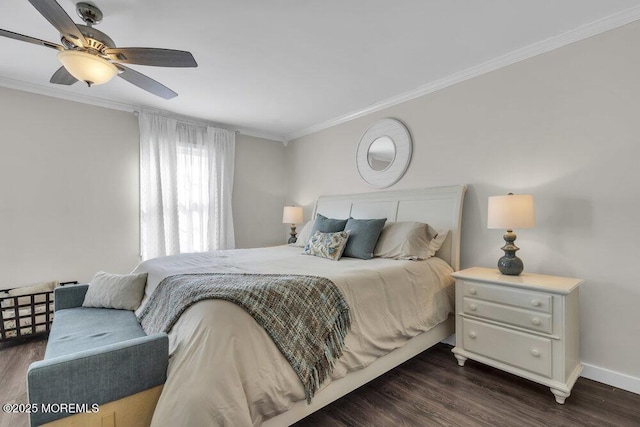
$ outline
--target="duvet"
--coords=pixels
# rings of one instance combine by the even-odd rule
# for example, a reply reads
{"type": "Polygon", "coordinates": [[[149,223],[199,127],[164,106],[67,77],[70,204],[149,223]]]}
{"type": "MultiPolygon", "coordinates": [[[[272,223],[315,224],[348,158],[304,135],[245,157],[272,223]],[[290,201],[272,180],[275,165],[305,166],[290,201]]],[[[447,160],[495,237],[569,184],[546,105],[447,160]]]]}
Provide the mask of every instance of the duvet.
{"type": "MultiPolygon", "coordinates": [[[[141,312],[153,291],[165,277],[185,273],[258,273],[314,275],[328,278],[339,288],[348,303],[351,313],[351,327],[345,339],[344,353],[323,386],[353,370],[364,368],[380,357],[401,346],[412,337],[430,329],[446,319],[453,310],[453,280],[449,274],[453,271],[447,263],[436,257],[423,261],[404,261],[376,258],[369,260],[345,258],[335,261],[302,254],[301,248],[285,246],[266,248],[220,251],[155,258],[141,263],[133,272],[148,272],[148,278],[145,296],[137,314],[141,312]]],[[[263,328],[239,306],[223,300],[205,300],[195,304],[185,311],[169,333],[170,351],[168,377],[154,414],[152,426],[217,426],[256,426],[291,407],[295,402],[305,399],[304,388],[294,371],[263,328]]]]}

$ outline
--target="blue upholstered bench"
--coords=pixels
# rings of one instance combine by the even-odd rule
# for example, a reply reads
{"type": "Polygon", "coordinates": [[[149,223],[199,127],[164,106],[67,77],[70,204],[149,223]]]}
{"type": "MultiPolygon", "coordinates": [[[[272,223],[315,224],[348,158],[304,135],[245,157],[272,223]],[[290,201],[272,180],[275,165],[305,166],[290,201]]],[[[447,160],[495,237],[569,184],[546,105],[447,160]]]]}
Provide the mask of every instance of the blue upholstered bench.
{"type": "Polygon", "coordinates": [[[62,286],[55,290],[55,312],[44,359],[30,365],[27,375],[27,383],[29,403],[37,405],[38,411],[30,415],[31,425],[36,426],[74,414],[59,410],[59,404],[79,405],[72,409],[92,408],[93,403],[100,405],[116,401],[163,384],[165,380],[168,362],[168,338],[166,334],[146,335],[132,311],[81,307],[89,285],[62,286]]]}

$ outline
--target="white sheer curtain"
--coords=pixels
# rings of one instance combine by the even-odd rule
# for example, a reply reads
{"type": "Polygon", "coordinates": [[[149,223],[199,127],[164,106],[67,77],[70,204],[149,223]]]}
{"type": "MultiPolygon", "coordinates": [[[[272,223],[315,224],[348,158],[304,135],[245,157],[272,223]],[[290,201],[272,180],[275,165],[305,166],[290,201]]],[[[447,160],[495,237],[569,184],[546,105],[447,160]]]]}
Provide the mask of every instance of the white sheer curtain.
{"type": "Polygon", "coordinates": [[[235,133],[210,126],[196,124],[145,112],[139,114],[140,138],[141,236],[141,251],[142,259],[188,252],[197,252],[235,248],[231,202],[234,167],[235,143],[235,133]]]}

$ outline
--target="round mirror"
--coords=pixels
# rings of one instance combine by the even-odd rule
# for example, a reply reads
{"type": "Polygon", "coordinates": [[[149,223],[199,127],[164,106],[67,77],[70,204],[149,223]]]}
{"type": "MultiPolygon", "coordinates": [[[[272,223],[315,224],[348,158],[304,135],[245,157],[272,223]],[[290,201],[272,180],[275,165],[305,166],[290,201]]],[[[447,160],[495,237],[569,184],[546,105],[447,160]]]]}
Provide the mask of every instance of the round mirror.
{"type": "Polygon", "coordinates": [[[403,176],[409,165],[412,153],[412,143],[409,131],[400,121],[390,118],[386,118],[373,123],[364,133],[359,142],[356,154],[356,166],[361,177],[369,184],[378,188],[385,188],[394,184],[403,176]]]}
{"type": "Polygon", "coordinates": [[[388,136],[383,136],[374,140],[369,147],[367,154],[367,160],[372,169],[376,171],[381,171],[389,167],[393,161],[395,157],[396,150],[394,141],[388,136]]]}

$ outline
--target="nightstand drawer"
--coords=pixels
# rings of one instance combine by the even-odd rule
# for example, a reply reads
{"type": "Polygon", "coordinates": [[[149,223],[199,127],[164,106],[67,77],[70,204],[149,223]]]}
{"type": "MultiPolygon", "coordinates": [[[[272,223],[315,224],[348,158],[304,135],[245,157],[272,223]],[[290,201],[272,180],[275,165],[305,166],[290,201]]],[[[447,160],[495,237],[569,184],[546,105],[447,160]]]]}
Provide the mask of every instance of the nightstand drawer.
{"type": "Polygon", "coordinates": [[[514,325],[536,331],[552,334],[552,315],[548,314],[490,302],[464,297],[463,300],[463,312],[467,314],[514,325]]]}
{"type": "Polygon", "coordinates": [[[463,348],[468,351],[550,378],[552,373],[551,339],[544,338],[468,319],[462,319],[463,329],[463,348]]]}
{"type": "Polygon", "coordinates": [[[531,291],[509,289],[503,286],[498,286],[475,282],[465,281],[463,283],[463,295],[467,297],[471,297],[497,303],[506,304],[527,309],[551,313],[552,311],[552,296],[549,294],[531,291]]]}

